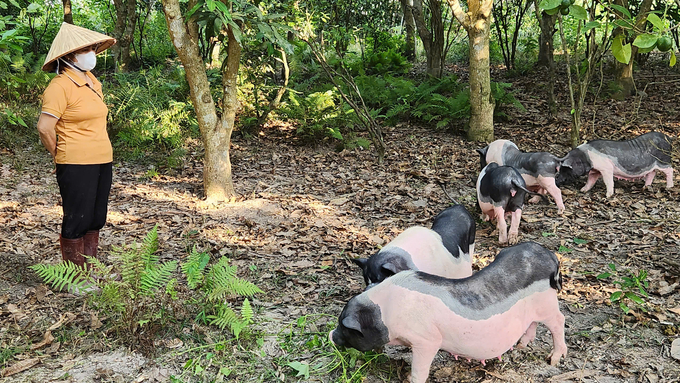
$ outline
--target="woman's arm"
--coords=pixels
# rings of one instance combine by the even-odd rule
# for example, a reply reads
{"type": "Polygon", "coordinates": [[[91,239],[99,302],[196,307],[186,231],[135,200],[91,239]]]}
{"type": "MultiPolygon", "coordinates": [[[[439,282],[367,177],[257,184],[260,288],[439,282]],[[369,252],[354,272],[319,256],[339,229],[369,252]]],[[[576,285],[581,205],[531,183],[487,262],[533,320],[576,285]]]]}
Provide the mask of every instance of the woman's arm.
{"type": "Polygon", "coordinates": [[[53,158],[56,156],[56,146],[57,142],[56,137],[56,129],[55,129],[58,119],[55,117],[45,113],[41,113],[37,124],[37,128],[43,145],[49,151],[53,158]]]}

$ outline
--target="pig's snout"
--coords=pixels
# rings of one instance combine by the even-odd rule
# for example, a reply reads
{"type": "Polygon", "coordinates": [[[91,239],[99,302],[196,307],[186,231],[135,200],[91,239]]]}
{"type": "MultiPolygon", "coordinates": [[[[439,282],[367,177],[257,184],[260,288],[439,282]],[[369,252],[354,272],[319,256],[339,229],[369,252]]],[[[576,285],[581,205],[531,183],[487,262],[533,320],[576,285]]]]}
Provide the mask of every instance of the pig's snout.
{"type": "Polygon", "coordinates": [[[333,344],[335,345],[335,342],[333,340],[333,334],[334,330],[331,330],[329,333],[329,341],[333,344]]]}

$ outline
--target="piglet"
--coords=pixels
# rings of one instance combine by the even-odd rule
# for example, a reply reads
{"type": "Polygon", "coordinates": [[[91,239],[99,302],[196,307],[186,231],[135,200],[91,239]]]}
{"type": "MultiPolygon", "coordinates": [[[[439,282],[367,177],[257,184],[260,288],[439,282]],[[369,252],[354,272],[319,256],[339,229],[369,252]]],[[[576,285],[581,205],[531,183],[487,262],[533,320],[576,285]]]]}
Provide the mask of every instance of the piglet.
{"type": "MultiPolygon", "coordinates": [[[[472,216],[463,205],[455,204],[440,212],[433,221],[432,230],[440,235],[443,243],[451,255],[455,258],[461,257],[466,263],[472,263],[471,258],[474,253],[474,247],[476,231],[476,224],[472,216]]],[[[446,276],[433,271],[420,270],[433,274],[452,278],[456,276],[446,276]]]]}
{"type": "MultiPolygon", "coordinates": [[[[524,153],[512,142],[508,140],[496,140],[484,148],[476,150],[480,155],[481,168],[485,167],[489,163],[494,162],[502,166],[511,166],[519,171],[525,182],[528,189],[543,194],[548,193],[553,197],[558,208],[558,214],[562,214],[565,209],[561,191],[556,185],[555,177],[560,168],[560,159],[551,153],[545,152],[524,153]]],[[[538,197],[534,197],[531,202],[538,202],[538,197]]]]}
{"type": "Polygon", "coordinates": [[[586,185],[580,190],[587,193],[593,186],[601,176],[606,186],[606,197],[612,196],[614,192],[614,178],[632,180],[644,178],[646,187],[651,185],[657,170],[666,174],[666,188],[673,188],[673,170],[671,166],[671,147],[670,138],[662,133],[656,132],[650,132],[629,140],[616,141],[608,140],[596,140],[579,146],[568,153],[563,159],[557,181],[558,185],[566,183],[584,175],[588,174],[586,185]]]}
{"type": "Polygon", "coordinates": [[[365,284],[379,283],[388,277],[404,270],[418,270],[451,278],[463,278],[472,274],[472,261],[471,252],[474,248],[474,239],[475,225],[474,221],[465,208],[459,204],[445,210],[436,217],[433,229],[416,226],[407,229],[370,258],[356,258],[351,260],[362,268],[365,284]],[[456,217],[462,221],[458,225],[450,221],[456,217]],[[472,230],[472,242],[470,242],[470,230],[472,230]]]}
{"type": "Polygon", "coordinates": [[[499,243],[503,244],[508,243],[512,245],[518,243],[518,231],[524,200],[526,193],[540,195],[528,190],[520,173],[511,166],[500,166],[496,163],[488,163],[478,176],[477,185],[477,195],[482,214],[481,218],[486,221],[496,219],[499,236],[499,243]],[[511,223],[508,231],[505,219],[507,215],[511,215],[511,223]]]}
{"type": "Polygon", "coordinates": [[[483,363],[488,359],[500,356],[519,341],[519,346],[525,346],[535,338],[537,323],[544,323],[552,333],[553,349],[549,356],[551,365],[556,365],[567,352],[564,336],[564,317],[560,311],[557,296],[562,281],[559,270],[559,262],[554,253],[533,242],[527,242],[502,250],[491,264],[472,276],[462,279],[450,279],[415,271],[401,272],[370,288],[350,300],[340,315],[337,328],[329,333],[329,338],[336,345],[366,351],[378,348],[386,344],[411,346],[413,352],[411,383],[422,383],[426,381],[433,358],[441,348],[455,356],[479,360],[483,363]]]}

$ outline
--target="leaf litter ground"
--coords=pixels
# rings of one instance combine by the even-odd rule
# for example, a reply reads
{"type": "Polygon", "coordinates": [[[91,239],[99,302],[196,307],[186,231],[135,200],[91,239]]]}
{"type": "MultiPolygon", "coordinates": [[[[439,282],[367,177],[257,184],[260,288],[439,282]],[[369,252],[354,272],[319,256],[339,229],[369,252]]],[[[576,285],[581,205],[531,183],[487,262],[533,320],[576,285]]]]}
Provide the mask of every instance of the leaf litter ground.
{"type": "MultiPolygon", "coordinates": [[[[239,359],[252,366],[226,378],[231,381],[298,381],[295,372],[280,361],[314,363],[316,354],[286,347],[279,335],[303,318],[317,318],[312,326],[320,332],[332,326],[347,300],[364,289],[360,271],[348,259],[369,256],[410,225],[430,225],[433,217],[451,203],[437,183],[446,182],[450,194],[478,217],[474,185],[479,170],[478,145],[456,136],[404,124],[384,130],[389,152],[384,165],[377,165],[372,151],[361,150],[337,152],[325,145],[311,147],[295,140],[285,126],[266,127],[260,135],[246,139],[236,136],[232,148],[234,179],[239,197],[235,203],[211,207],[201,200],[201,152],[189,153],[182,169],[161,169],[158,177],[145,166],[116,162],[108,223],[102,232],[101,245],[105,259],[112,247],[140,241],[157,222],[162,260],[184,260],[192,245],[230,257],[242,276],[254,282],[266,292],[255,298],[263,339],[255,354],[239,359]]],[[[526,349],[511,351],[483,366],[478,362],[457,361],[441,351],[432,366],[430,382],[677,382],[680,378],[680,363],[669,356],[671,342],[678,337],[680,317],[680,235],[679,178],[676,173],[676,187],[667,192],[660,176],[648,191],[641,182],[617,181],[615,196],[606,200],[602,181],[588,194],[577,191],[583,183],[563,188],[567,214],[559,216],[554,204],[525,204],[520,239],[537,241],[560,256],[564,283],[560,296],[569,353],[556,368],[544,362],[551,349],[550,334],[540,325],[537,340],[526,349]],[[610,262],[625,270],[649,270],[649,313],[636,309],[627,316],[608,302],[617,286],[594,276],[606,271],[610,262]]],[[[92,382],[168,381],[170,375],[181,375],[187,358],[183,353],[195,332],[209,342],[215,331],[186,322],[183,341],[170,333],[153,343],[152,359],[124,350],[102,322],[77,296],[49,291],[27,267],[35,263],[59,261],[58,232],[61,216],[56,180],[45,155],[1,152],[0,235],[0,341],[5,368],[28,368],[23,373],[5,369],[0,381],[17,382],[69,381],[92,382]]],[[[680,88],[677,71],[641,71],[637,81],[646,92],[638,107],[630,101],[589,101],[583,137],[622,139],[656,129],[677,138],[680,133],[680,88]]],[[[523,151],[549,151],[561,157],[568,151],[569,114],[564,111],[549,119],[542,83],[526,78],[512,78],[513,86],[527,111],[507,111],[511,118],[496,125],[496,137],[513,140],[523,151]]],[[[387,362],[364,380],[399,382],[406,378],[411,354],[404,348],[386,347],[387,362]]],[[[494,226],[478,221],[475,270],[485,267],[500,249],[494,226]]],[[[309,381],[334,381],[338,372],[327,376],[311,374],[309,381]]],[[[566,105],[566,84],[557,83],[562,105],[566,105]]],[[[674,168],[680,171],[677,140],[673,157],[674,168]]],[[[233,353],[249,354],[234,346],[233,353]]]]}

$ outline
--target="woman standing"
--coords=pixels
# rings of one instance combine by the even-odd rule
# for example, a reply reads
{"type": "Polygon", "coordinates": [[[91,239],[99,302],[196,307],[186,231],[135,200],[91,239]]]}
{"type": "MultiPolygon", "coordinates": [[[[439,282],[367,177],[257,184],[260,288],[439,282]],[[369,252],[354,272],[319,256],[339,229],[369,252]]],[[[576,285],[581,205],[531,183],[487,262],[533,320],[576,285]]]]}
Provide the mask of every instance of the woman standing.
{"type": "Polygon", "coordinates": [[[84,267],[85,261],[83,255],[96,256],[100,230],[106,222],[108,199],[112,181],[112,148],[106,128],[108,109],[104,102],[101,84],[90,71],[96,66],[96,55],[115,44],[115,39],[99,33],[67,23],[63,23],[51,46],[42,69],[46,71],[55,71],[59,74],[52,79],[43,95],[42,111],[37,126],[42,143],[52,156],[56,166],[57,181],[62,199],[63,217],[60,239],[60,245],[63,259],[84,267]]]}

